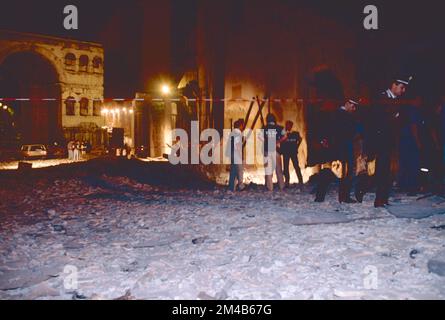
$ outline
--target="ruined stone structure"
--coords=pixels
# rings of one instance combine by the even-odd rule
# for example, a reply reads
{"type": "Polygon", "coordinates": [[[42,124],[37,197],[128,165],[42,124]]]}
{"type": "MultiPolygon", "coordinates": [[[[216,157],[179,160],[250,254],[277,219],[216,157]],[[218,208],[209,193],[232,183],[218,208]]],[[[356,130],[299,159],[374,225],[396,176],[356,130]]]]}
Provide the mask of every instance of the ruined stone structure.
{"type": "MultiPolygon", "coordinates": [[[[231,128],[234,121],[240,118],[245,118],[253,97],[272,98],[263,108],[263,118],[269,112],[275,113],[279,124],[284,126],[285,120],[292,120],[295,124],[294,129],[298,130],[304,138],[299,154],[301,168],[307,165],[307,142],[305,138],[308,128],[306,112],[309,107],[308,100],[314,98],[323,98],[310,80],[318,70],[329,71],[338,83],[338,96],[359,94],[360,89],[356,81],[356,63],[354,59],[355,35],[345,27],[307,9],[297,9],[289,3],[277,2],[271,7],[269,1],[255,1],[254,7],[250,1],[233,1],[217,5],[198,0],[195,31],[191,33],[189,42],[194,43],[193,54],[196,58],[184,75],[181,86],[194,81],[198,84],[202,95],[211,98],[225,98],[224,102],[218,100],[200,105],[198,117],[203,127],[213,127],[220,130],[231,128]],[[280,99],[293,99],[286,102],[280,99]]],[[[255,102],[247,125],[250,129],[258,107],[255,102]]],[[[261,128],[261,122],[259,118],[253,128],[261,128]]],[[[306,178],[314,172],[310,169],[305,174],[306,178]]]]}
{"type": "Polygon", "coordinates": [[[101,112],[101,106],[104,94],[104,50],[100,44],[33,34],[5,31],[0,31],[0,97],[9,98],[30,98],[30,101],[9,101],[8,105],[13,110],[14,118],[15,137],[10,137],[20,143],[51,143],[65,139],[87,140],[95,146],[103,143],[104,131],[100,128],[105,124],[101,112]]]}

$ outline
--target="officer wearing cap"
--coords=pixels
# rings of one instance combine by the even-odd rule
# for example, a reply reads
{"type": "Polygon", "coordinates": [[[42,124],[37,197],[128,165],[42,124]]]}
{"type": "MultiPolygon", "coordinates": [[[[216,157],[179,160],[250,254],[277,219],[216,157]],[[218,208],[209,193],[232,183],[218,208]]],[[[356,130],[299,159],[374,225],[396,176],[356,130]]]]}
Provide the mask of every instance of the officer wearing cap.
{"type": "Polygon", "coordinates": [[[350,194],[352,184],[354,160],[353,141],[357,133],[357,122],[354,116],[355,113],[359,104],[359,99],[348,99],[342,107],[338,110],[336,118],[336,124],[337,128],[336,132],[337,138],[337,147],[338,157],[342,164],[342,175],[339,186],[339,203],[355,203],[355,200],[351,199],[350,194]]]}
{"type": "MultiPolygon", "coordinates": [[[[355,203],[356,201],[350,198],[350,193],[352,185],[353,167],[353,140],[357,132],[357,122],[354,115],[357,109],[359,99],[347,99],[343,105],[332,114],[332,122],[325,124],[331,129],[324,131],[326,136],[323,140],[326,141],[324,148],[329,151],[330,157],[325,159],[330,161],[335,160],[339,160],[342,165],[341,180],[339,186],[339,196],[338,198],[340,203],[355,203]]],[[[329,185],[335,178],[330,169],[324,169],[319,173],[318,182],[316,188],[316,197],[315,202],[323,202],[328,189],[329,185]]]]}
{"type": "Polygon", "coordinates": [[[376,167],[375,173],[376,189],[376,195],[374,204],[375,208],[389,205],[389,195],[392,183],[391,174],[391,155],[395,148],[396,144],[396,130],[400,115],[399,107],[396,100],[404,95],[412,77],[406,78],[397,77],[393,80],[389,88],[385,91],[381,93],[381,98],[378,104],[375,108],[374,135],[374,140],[376,167]]]}

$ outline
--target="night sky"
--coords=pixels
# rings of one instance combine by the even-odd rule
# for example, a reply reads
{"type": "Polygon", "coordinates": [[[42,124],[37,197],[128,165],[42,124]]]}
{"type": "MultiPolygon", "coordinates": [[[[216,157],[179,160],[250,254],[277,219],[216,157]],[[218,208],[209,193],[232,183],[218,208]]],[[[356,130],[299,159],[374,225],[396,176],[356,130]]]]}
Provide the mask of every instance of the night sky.
{"type": "MultiPolygon", "coordinates": [[[[3,1],[1,10],[0,29],[39,33],[102,43],[106,51],[106,72],[105,76],[106,94],[121,95],[133,94],[136,89],[140,89],[138,71],[140,67],[141,7],[142,0],[108,1],[76,0],[64,1],[46,0],[42,1],[16,0],[14,1],[3,1]],[[79,12],[79,30],[66,31],[63,27],[63,7],[68,4],[77,5],[79,12]]],[[[362,58],[365,64],[375,57],[369,53],[374,51],[382,55],[385,49],[380,47],[381,39],[389,37],[399,37],[408,38],[397,48],[400,55],[401,68],[420,75],[424,78],[440,79],[439,73],[435,69],[440,55],[433,52],[444,52],[445,27],[442,20],[443,12],[439,1],[402,1],[396,0],[386,1],[340,0],[335,1],[317,0],[279,0],[270,2],[271,7],[278,1],[285,2],[296,8],[310,8],[319,14],[340,24],[345,25],[360,37],[358,54],[364,56],[369,54],[368,58],[362,58]],[[362,25],[364,16],[362,12],[366,4],[375,4],[379,9],[380,30],[371,32],[365,31],[362,25]]],[[[177,39],[183,38],[184,34],[191,31],[195,22],[194,11],[197,0],[183,1],[173,0],[173,22],[171,38],[173,43],[172,50],[179,52],[177,39]]],[[[181,59],[173,57],[172,67],[178,69],[181,59]]],[[[249,6],[255,5],[255,0],[245,0],[249,6]]]]}

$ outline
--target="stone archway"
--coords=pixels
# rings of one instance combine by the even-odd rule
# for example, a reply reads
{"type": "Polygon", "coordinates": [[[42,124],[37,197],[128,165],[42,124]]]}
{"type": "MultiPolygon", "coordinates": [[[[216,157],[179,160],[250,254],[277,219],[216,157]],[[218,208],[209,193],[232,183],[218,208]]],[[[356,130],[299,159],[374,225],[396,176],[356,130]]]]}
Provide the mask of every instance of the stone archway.
{"type": "Polygon", "coordinates": [[[8,105],[11,110],[13,126],[14,130],[11,130],[10,135],[7,139],[10,141],[14,141],[18,144],[35,143],[41,143],[48,144],[60,140],[61,136],[61,109],[60,99],[61,95],[60,80],[60,75],[53,61],[41,53],[36,50],[14,50],[5,55],[0,60],[0,96],[8,98],[30,98],[32,101],[8,101],[8,105]],[[40,99],[49,99],[51,98],[56,99],[52,101],[43,101],[40,99]]]}

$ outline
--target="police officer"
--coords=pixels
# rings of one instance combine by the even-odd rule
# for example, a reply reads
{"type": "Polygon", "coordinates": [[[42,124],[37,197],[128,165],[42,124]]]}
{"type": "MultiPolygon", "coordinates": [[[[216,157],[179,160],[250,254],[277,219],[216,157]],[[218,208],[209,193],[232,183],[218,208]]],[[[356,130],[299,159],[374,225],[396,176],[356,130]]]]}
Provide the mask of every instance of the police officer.
{"type": "Polygon", "coordinates": [[[391,155],[395,148],[396,144],[397,129],[400,116],[400,107],[396,100],[405,94],[408,85],[411,78],[398,78],[394,80],[386,91],[382,92],[378,103],[375,107],[373,129],[374,133],[373,142],[375,150],[376,169],[375,172],[376,194],[374,205],[376,207],[383,207],[389,204],[389,195],[392,183],[391,172],[391,155]]]}
{"type": "Polygon", "coordinates": [[[285,184],[288,188],[290,185],[290,176],[289,167],[291,159],[296,172],[298,179],[300,190],[303,184],[303,179],[298,159],[298,150],[300,145],[302,141],[300,134],[296,131],[292,131],[293,125],[294,125],[292,121],[286,121],[285,128],[286,133],[281,144],[281,152],[283,156],[285,184]]]}
{"type": "Polygon", "coordinates": [[[338,160],[342,163],[342,174],[339,186],[339,203],[356,203],[356,200],[351,199],[350,194],[352,184],[354,161],[353,142],[354,138],[358,131],[357,128],[358,125],[354,115],[357,110],[359,99],[348,99],[343,106],[340,107],[335,118],[336,122],[335,124],[337,129],[335,130],[338,160]]]}

